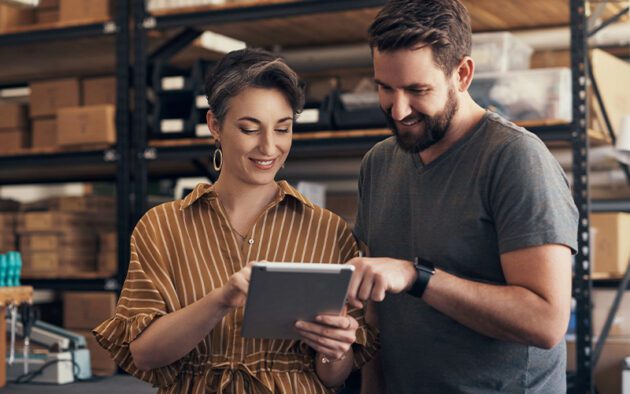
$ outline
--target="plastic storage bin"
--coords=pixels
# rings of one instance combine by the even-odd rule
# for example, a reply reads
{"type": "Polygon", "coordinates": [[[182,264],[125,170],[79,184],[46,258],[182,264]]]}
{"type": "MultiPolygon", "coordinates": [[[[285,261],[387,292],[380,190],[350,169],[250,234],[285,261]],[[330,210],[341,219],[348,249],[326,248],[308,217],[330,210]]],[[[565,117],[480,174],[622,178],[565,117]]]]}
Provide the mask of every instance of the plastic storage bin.
{"type": "Polygon", "coordinates": [[[475,62],[477,72],[503,72],[515,70],[524,70],[530,68],[530,61],[533,50],[531,47],[508,32],[497,32],[495,33],[483,33],[473,34],[472,51],[471,55],[475,62]]]}
{"type": "Polygon", "coordinates": [[[552,120],[557,121],[570,122],[572,118],[571,71],[567,68],[548,68],[517,71],[479,74],[475,76],[469,90],[472,97],[481,106],[492,110],[512,121],[545,121],[552,120]]]}

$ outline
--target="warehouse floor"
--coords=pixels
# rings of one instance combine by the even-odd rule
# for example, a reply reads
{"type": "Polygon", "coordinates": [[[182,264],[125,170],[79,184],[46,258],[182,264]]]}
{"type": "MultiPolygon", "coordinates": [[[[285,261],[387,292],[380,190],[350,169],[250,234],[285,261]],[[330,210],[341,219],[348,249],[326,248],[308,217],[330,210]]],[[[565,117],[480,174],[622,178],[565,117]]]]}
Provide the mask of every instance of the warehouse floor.
{"type": "Polygon", "coordinates": [[[152,388],[149,384],[128,375],[119,374],[111,377],[99,377],[87,382],[76,383],[64,385],[32,384],[18,384],[8,383],[6,387],[0,389],[0,393],[13,394],[38,394],[42,393],[61,394],[87,393],[94,394],[108,394],[117,393],[122,394],[126,393],[143,394],[155,393],[158,389],[152,388]]]}

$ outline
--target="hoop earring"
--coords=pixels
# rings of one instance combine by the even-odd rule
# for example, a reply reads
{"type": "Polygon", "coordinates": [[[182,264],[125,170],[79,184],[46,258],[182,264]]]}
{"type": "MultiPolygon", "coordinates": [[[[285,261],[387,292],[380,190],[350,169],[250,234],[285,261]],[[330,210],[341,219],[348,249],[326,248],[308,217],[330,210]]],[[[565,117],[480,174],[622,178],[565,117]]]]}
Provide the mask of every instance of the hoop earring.
{"type": "Polygon", "coordinates": [[[217,144],[217,148],[215,150],[213,155],[212,160],[213,167],[216,172],[220,172],[221,168],[222,168],[223,156],[222,151],[219,144],[217,144]]]}

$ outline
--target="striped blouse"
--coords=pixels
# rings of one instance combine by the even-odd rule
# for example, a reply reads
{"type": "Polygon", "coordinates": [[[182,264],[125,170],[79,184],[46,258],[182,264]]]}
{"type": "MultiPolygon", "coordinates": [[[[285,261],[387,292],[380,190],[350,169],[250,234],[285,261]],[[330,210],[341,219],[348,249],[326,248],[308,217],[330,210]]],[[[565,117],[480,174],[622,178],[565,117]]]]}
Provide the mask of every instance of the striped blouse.
{"type": "MultiPolygon", "coordinates": [[[[159,387],[158,393],[330,393],[317,376],[315,370],[314,351],[301,341],[242,338],[240,334],[243,317],[243,308],[234,309],[186,356],[170,365],[147,371],[136,369],[128,345],[155,319],[191,304],[225,283],[248,262],[261,260],[286,262],[344,263],[358,253],[355,241],[348,227],[338,216],[313,204],[285,181],[280,181],[276,198],[259,217],[241,247],[212,185],[200,184],[184,199],[163,204],[148,211],[134,229],[131,239],[131,257],[128,272],[114,316],[93,330],[96,338],[122,368],[134,376],[159,387]]],[[[361,310],[350,310],[351,314],[358,320],[357,343],[353,346],[356,369],[368,361],[374,352],[376,333],[366,324],[361,310]]]]}

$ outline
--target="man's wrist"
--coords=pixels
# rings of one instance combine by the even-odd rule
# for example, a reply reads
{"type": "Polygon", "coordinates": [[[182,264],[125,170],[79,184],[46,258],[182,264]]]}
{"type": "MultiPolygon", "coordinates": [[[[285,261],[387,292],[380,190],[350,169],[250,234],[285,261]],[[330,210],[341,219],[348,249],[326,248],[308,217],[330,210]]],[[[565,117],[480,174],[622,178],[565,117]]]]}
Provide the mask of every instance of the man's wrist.
{"type": "Polygon", "coordinates": [[[432,277],[435,273],[435,267],[433,263],[427,260],[417,257],[416,256],[412,262],[412,265],[416,272],[416,279],[411,286],[407,292],[409,294],[418,298],[422,298],[427,287],[432,277]]]}

